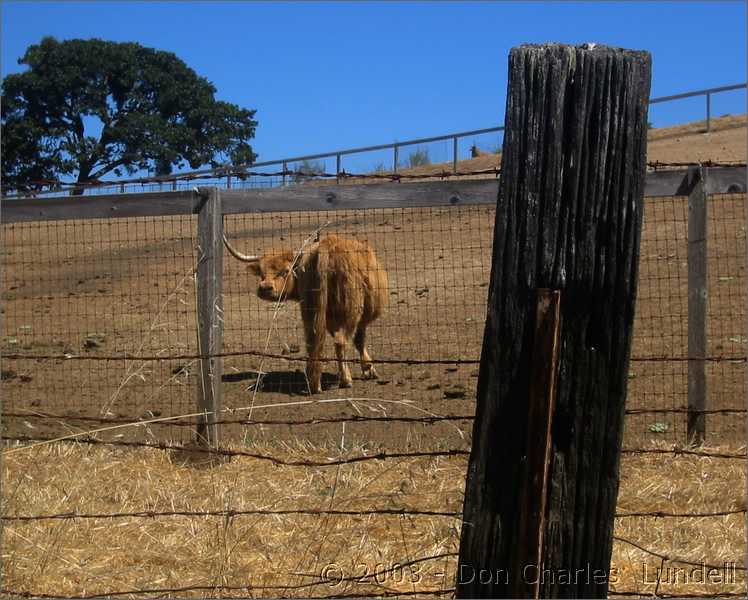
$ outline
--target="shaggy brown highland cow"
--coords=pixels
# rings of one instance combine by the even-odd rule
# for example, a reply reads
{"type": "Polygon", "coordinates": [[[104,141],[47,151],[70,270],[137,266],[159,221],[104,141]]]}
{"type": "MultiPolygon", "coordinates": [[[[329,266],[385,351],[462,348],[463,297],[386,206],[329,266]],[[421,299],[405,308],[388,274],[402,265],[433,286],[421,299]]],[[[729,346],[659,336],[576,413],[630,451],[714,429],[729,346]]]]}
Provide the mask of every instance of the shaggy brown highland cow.
{"type": "Polygon", "coordinates": [[[257,294],[261,299],[276,302],[294,300],[300,303],[308,356],[306,371],[311,393],[321,393],[321,358],[326,330],[333,337],[338,365],[340,388],[352,387],[352,378],[345,360],[345,348],[352,341],[359,354],[364,378],[376,378],[377,374],[365,345],[367,326],[381,315],[388,302],[388,277],[368,243],[329,235],[316,242],[312,243],[297,257],[291,250],[272,250],[260,257],[244,255],[233,248],[224,235],[225,245],[232,255],[249,264],[250,271],[260,279],[257,294]]]}

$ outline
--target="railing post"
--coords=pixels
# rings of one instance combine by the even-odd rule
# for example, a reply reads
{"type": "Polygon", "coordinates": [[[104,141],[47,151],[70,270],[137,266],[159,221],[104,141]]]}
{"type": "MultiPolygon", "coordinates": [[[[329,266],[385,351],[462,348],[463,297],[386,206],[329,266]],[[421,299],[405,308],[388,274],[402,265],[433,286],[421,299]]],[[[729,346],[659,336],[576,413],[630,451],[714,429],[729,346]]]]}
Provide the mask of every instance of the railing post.
{"type": "Polygon", "coordinates": [[[198,215],[198,257],[196,282],[197,288],[197,317],[199,354],[206,357],[200,359],[200,370],[197,393],[197,407],[203,414],[197,418],[197,440],[199,444],[216,447],[220,442],[219,427],[216,423],[222,407],[221,396],[222,358],[211,356],[222,351],[223,323],[222,269],[223,265],[223,222],[220,191],[217,187],[199,188],[198,192],[203,199],[198,215]]]}
{"type": "Polygon", "coordinates": [[[397,173],[398,171],[399,152],[399,148],[397,144],[393,147],[394,152],[393,169],[393,173],[397,173]]]}
{"type": "Polygon", "coordinates": [[[707,389],[706,384],[705,362],[707,341],[706,330],[707,306],[707,197],[705,187],[705,171],[702,166],[688,169],[694,183],[688,198],[688,248],[687,252],[688,278],[688,403],[687,435],[689,444],[702,444],[705,439],[705,414],[707,389]]]}
{"type": "Polygon", "coordinates": [[[710,131],[710,127],[711,105],[711,94],[707,92],[706,97],[706,132],[709,133],[710,131]]]}
{"type": "Polygon", "coordinates": [[[457,174],[457,166],[458,158],[457,160],[458,150],[458,139],[456,135],[453,139],[453,173],[457,174]]]}
{"type": "Polygon", "coordinates": [[[337,153],[336,158],[336,182],[339,183],[341,170],[341,155],[337,153]]]}
{"type": "Polygon", "coordinates": [[[283,173],[282,178],[282,185],[285,186],[287,185],[287,178],[286,173],[288,169],[288,166],[286,161],[285,160],[282,164],[282,169],[283,173]]]}

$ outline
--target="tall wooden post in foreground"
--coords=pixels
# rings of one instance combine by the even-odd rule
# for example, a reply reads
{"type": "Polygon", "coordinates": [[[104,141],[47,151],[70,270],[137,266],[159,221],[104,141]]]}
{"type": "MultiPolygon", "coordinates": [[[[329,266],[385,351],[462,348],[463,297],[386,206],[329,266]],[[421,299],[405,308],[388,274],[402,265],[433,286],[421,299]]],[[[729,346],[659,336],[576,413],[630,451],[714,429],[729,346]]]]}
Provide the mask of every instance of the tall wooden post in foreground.
{"type": "MultiPolygon", "coordinates": [[[[199,354],[208,355],[221,352],[223,339],[223,306],[222,283],[223,261],[223,219],[220,190],[214,186],[197,190],[203,200],[198,215],[197,306],[199,354]]],[[[198,410],[205,413],[197,418],[197,441],[204,445],[217,446],[219,441],[219,427],[216,423],[221,411],[221,391],[222,357],[200,358],[200,370],[198,379],[197,402],[198,410]]]]}
{"type": "Polygon", "coordinates": [[[590,44],[579,47],[556,45],[528,45],[511,50],[501,179],[497,206],[487,322],[484,336],[471,455],[468,469],[457,581],[458,597],[508,597],[518,592],[552,598],[605,597],[607,592],[627,379],[637,280],[651,67],[650,54],[590,44]],[[526,507],[520,499],[527,475],[525,465],[532,442],[528,437],[528,401],[530,397],[536,296],[539,287],[561,291],[560,337],[545,515],[540,551],[541,564],[518,564],[518,552],[529,543],[518,534],[526,507]]]}

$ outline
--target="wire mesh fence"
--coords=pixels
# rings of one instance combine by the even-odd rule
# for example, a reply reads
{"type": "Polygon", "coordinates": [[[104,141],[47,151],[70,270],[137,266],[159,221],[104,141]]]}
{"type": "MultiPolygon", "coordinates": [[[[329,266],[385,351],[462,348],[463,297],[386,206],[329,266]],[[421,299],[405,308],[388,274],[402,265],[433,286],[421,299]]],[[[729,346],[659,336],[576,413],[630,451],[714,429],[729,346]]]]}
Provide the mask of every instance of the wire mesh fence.
{"type": "MultiPolygon", "coordinates": [[[[78,416],[99,417],[105,420],[119,415],[134,420],[157,414],[179,414],[194,406],[194,382],[181,371],[179,362],[124,360],[87,362],[68,360],[64,356],[196,353],[194,269],[195,261],[195,217],[171,217],[159,219],[112,219],[81,221],[55,221],[6,225],[2,227],[3,268],[3,365],[4,412],[56,412],[71,420],[33,420],[8,417],[4,434],[46,435],[69,431],[78,416]],[[54,360],[6,358],[20,351],[32,355],[58,355],[54,360]]],[[[147,435],[166,435],[155,425],[147,435]]]]}
{"type": "MultiPolygon", "coordinates": [[[[304,330],[297,304],[290,302],[278,305],[257,299],[257,277],[227,253],[224,263],[224,406],[246,420],[288,420],[287,428],[231,425],[225,431],[236,440],[300,436],[293,420],[335,419],[334,423],[320,423],[301,434],[315,443],[341,435],[346,416],[350,418],[345,434],[350,440],[437,439],[446,447],[468,441],[471,423],[355,423],[361,417],[416,417],[469,415],[473,412],[489,278],[494,213],[490,205],[462,206],[237,214],[225,216],[225,233],[245,253],[260,254],[274,247],[298,248],[316,232],[369,242],[389,276],[388,308],[368,329],[368,344],[374,361],[381,361],[379,380],[365,381],[358,375],[348,396],[361,401],[309,406],[302,415],[291,401],[306,395],[304,330]]],[[[7,224],[2,227],[3,276],[4,433],[8,436],[63,435],[73,427],[92,428],[91,419],[100,418],[103,425],[120,421],[157,421],[104,433],[104,439],[188,440],[190,428],[157,419],[194,413],[198,370],[195,305],[196,218],[178,217],[53,221],[7,224]]],[[[687,197],[660,197],[646,199],[640,263],[640,280],[629,383],[626,441],[632,446],[651,439],[685,441],[688,398],[688,339],[687,197]]],[[[745,436],[745,422],[739,413],[745,393],[745,256],[744,194],[710,195],[708,206],[707,437],[710,443],[737,442],[745,436]]],[[[323,398],[340,398],[332,339],[328,338],[323,356],[323,398]]]]}
{"type": "MultiPolygon", "coordinates": [[[[629,414],[626,426],[627,435],[685,441],[688,400],[688,360],[677,360],[688,357],[688,276],[687,247],[688,201],[686,197],[646,198],[640,258],[639,287],[627,405],[630,410],[662,410],[662,413],[629,414]],[[647,357],[661,357],[663,360],[641,360],[647,357]]],[[[746,392],[744,323],[745,319],[745,194],[714,194],[708,199],[707,357],[713,359],[707,361],[707,410],[743,409],[746,392]]],[[[745,438],[745,420],[741,414],[715,413],[707,415],[707,439],[713,443],[727,442],[738,443],[745,438]]]]}
{"type": "MultiPolygon", "coordinates": [[[[388,309],[368,329],[368,345],[380,379],[367,380],[354,368],[353,389],[339,389],[333,341],[328,335],[323,356],[323,393],[310,398],[304,370],[307,353],[299,307],[293,303],[275,304],[257,298],[258,280],[241,261],[224,256],[223,433],[229,448],[184,448],[194,436],[195,401],[200,383],[195,272],[198,256],[195,216],[17,223],[2,225],[2,344],[3,438],[24,444],[7,448],[3,516],[11,550],[3,568],[9,595],[45,597],[192,595],[451,596],[454,592],[464,476],[469,448],[490,273],[495,210],[488,204],[426,207],[232,214],[224,217],[224,231],[235,247],[250,255],[281,247],[297,250],[319,233],[368,242],[389,276],[388,309]],[[187,469],[208,462],[220,469],[187,469]],[[64,438],[65,444],[39,443],[64,438]]],[[[734,447],[684,449],[688,408],[687,197],[645,198],[639,285],[614,553],[610,595],[652,594],[681,597],[686,590],[729,596],[745,582],[745,567],[736,561],[746,506],[724,489],[744,464],[745,410],[745,194],[714,194],[708,201],[707,441],[734,447]],[[721,582],[699,588],[682,587],[667,568],[720,568],[721,582]],[[677,465],[680,492],[669,491],[662,464],[677,465]]]]}

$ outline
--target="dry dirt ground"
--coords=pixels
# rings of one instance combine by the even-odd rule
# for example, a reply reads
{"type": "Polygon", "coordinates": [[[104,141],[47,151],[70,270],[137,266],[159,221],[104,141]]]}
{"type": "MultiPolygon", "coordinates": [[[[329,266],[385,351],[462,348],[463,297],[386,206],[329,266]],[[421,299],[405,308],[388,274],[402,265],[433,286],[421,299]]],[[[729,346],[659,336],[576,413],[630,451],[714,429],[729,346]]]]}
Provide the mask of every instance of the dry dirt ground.
{"type": "MultiPolygon", "coordinates": [[[[390,307],[370,329],[369,347],[374,358],[444,360],[446,364],[381,364],[379,381],[364,381],[354,364],[354,388],[338,390],[334,364],[325,366],[324,394],[311,399],[305,392],[301,327],[297,306],[265,303],[255,297],[256,282],[238,262],[225,255],[225,350],[267,353],[282,359],[246,354],[225,359],[223,389],[226,420],[256,422],[224,426],[230,446],[300,458],[374,451],[469,449],[493,235],[493,211],[488,207],[461,207],[227,216],[227,233],[245,253],[280,245],[300,248],[317,228],[370,241],[390,276],[390,307]],[[356,422],[362,417],[415,418],[436,415],[465,417],[433,424],[391,421],[356,422]],[[291,422],[338,419],[334,422],[292,426],[291,422]]],[[[103,440],[187,441],[193,437],[197,364],[189,358],[125,361],[108,359],[125,353],[155,357],[195,354],[195,221],[194,217],[56,222],[2,226],[2,355],[20,353],[40,358],[2,359],[3,435],[45,438],[107,428],[87,436],[103,440]],[[153,422],[182,414],[181,422],[153,422]],[[99,360],[65,359],[65,353],[99,360]]],[[[191,518],[30,522],[6,525],[2,580],[15,590],[68,594],[200,584],[216,595],[211,585],[303,584],[302,571],[318,574],[321,563],[360,558],[367,569],[425,555],[455,552],[460,528],[450,521],[383,520],[371,515],[343,520],[314,517],[215,519],[191,518]]],[[[208,471],[181,466],[164,452],[57,444],[5,456],[3,513],[28,514],[89,510],[113,511],[165,509],[404,506],[460,510],[465,460],[387,461],[360,467],[296,472],[244,458],[208,471]]],[[[684,198],[648,198],[645,207],[637,314],[627,408],[682,408],[686,402],[686,362],[636,359],[687,356],[686,234],[687,206],[684,198]]],[[[739,508],[745,485],[741,462],[667,457],[624,458],[619,511],[739,508]]],[[[708,340],[710,356],[745,357],[745,194],[710,199],[708,340]]],[[[743,515],[708,520],[641,519],[617,525],[616,534],[669,555],[720,563],[745,554],[743,515]]],[[[713,134],[701,134],[697,123],[674,132],[652,131],[649,160],[745,160],[746,116],[715,121],[713,134]]],[[[624,445],[634,447],[685,441],[685,421],[680,415],[628,415],[624,445]]],[[[744,361],[719,360],[708,365],[709,408],[743,408],[746,390],[744,361]]],[[[615,589],[653,591],[643,580],[641,565],[661,562],[620,541],[616,545],[614,564],[625,565],[625,578],[615,589]]],[[[709,415],[708,440],[733,452],[745,443],[745,420],[742,415],[709,415]]],[[[453,580],[454,558],[445,557],[441,578],[430,576],[418,589],[439,589],[453,580]]],[[[381,592],[383,587],[316,587],[286,594],[381,592]]],[[[464,162],[465,171],[497,164],[495,155],[464,162]]],[[[386,589],[414,591],[413,584],[401,582],[386,589]]],[[[703,588],[660,588],[688,593],[704,592],[703,588]]],[[[361,573],[356,563],[346,564],[346,573],[361,573]]],[[[328,338],[325,356],[334,354],[328,338]]]]}
{"type": "MultiPolygon", "coordinates": [[[[469,361],[465,364],[416,365],[382,364],[378,381],[363,381],[355,364],[353,390],[337,389],[334,363],[325,364],[325,404],[310,404],[300,358],[305,352],[296,305],[275,306],[255,298],[256,281],[228,253],[225,258],[225,350],[285,355],[286,359],[238,356],[225,359],[223,394],[227,420],[293,421],[323,418],[452,415],[472,416],[490,264],[494,212],[487,206],[314,213],[284,213],[226,217],[226,231],[246,253],[281,245],[298,249],[317,228],[370,241],[390,275],[390,308],[370,329],[369,346],[374,358],[395,360],[422,359],[469,361]]],[[[122,354],[173,356],[195,354],[194,217],[53,222],[3,226],[3,354],[110,356],[122,354]]],[[[195,409],[197,363],[193,360],[129,361],[116,360],[86,361],[59,359],[5,360],[3,365],[4,429],[7,436],[58,436],[127,422],[192,414],[195,409]],[[50,413],[61,418],[44,419],[32,413],[50,413]],[[104,423],[70,418],[104,419],[104,423]]],[[[684,198],[646,199],[641,258],[640,286],[628,408],[683,408],[686,403],[686,362],[635,362],[646,356],[687,356],[686,203],[684,198]]],[[[745,246],[744,195],[724,195],[711,200],[709,238],[709,355],[737,357],[745,354],[745,246]]],[[[470,420],[433,424],[386,422],[318,424],[303,428],[282,424],[225,427],[229,439],[258,440],[304,438],[317,443],[334,439],[402,447],[429,440],[437,447],[469,446],[470,420]]],[[[745,116],[714,120],[712,134],[702,134],[698,123],[667,130],[653,130],[649,159],[678,161],[708,156],[715,160],[745,159],[745,120],[745,116]]],[[[742,407],[745,394],[745,373],[741,362],[719,361],[708,365],[709,408],[742,407]]],[[[626,441],[638,442],[650,439],[683,440],[686,425],[681,415],[646,415],[629,416],[626,441]]],[[[104,439],[190,439],[193,420],[187,416],[183,422],[122,427],[99,434],[104,439]]],[[[715,444],[744,438],[744,419],[717,414],[708,418],[709,439],[715,444]]],[[[473,163],[497,158],[492,154],[467,161],[471,170],[484,167],[473,163]]],[[[334,356],[328,339],[325,356],[334,356]]]]}
{"type": "MultiPolygon", "coordinates": [[[[371,242],[390,276],[390,305],[384,317],[370,326],[369,347],[374,357],[389,360],[424,359],[473,363],[428,365],[382,364],[378,381],[364,381],[353,363],[354,388],[338,389],[335,363],[326,363],[323,399],[339,401],[309,405],[301,358],[305,352],[297,305],[264,303],[254,296],[256,282],[236,260],[225,257],[225,350],[285,355],[289,359],[240,356],[225,358],[223,394],[227,420],[297,421],[321,418],[452,415],[472,416],[490,265],[493,211],[485,206],[312,214],[284,214],[227,218],[227,230],[236,243],[252,251],[283,241],[299,248],[314,230],[329,221],[328,230],[371,242]]],[[[73,354],[94,358],[126,353],[151,357],[196,354],[192,222],[182,218],[155,223],[142,221],[74,223],[11,227],[5,229],[4,353],[73,354]]],[[[154,361],[72,360],[5,360],[4,365],[4,427],[7,435],[51,436],[142,420],[195,413],[197,362],[191,359],[154,361]],[[29,411],[59,415],[56,419],[38,419],[29,411]],[[75,417],[104,418],[104,423],[77,421],[75,417]]],[[[683,408],[686,404],[686,362],[636,360],[648,357],[682,357],[687,355],[686,206],[683,198],[646,199],[637,321],[629,383],[628,408],[683,408]]],[[[744,194],[713,197],[711,214],[708,336],[711,356],[739,357],[745,350],[744,194]]],[[[290,425],[227,426],[225,432],[232,439],[257,440],[304,438],[317,443],[333,438],[401,447],[430,439],[437,448],[468,444],[470,424],[468,420],[435,424],[375,422],[294,427],[290,425]]],[[[741,407],[745,393],[744,363],[723,361],[708,364],[709,408],[741,407]]],[[[684,418],[648,414],[628,418],[628,439],[684,439],[684,418]]],[[[185,416],[185,424],[151,424],[103,432],[103,439],[189,439],[192,419],[185,416]]],[[[743,420],[717,414],[708,419],[711,442],[721,442],[743,438],[743,420]]],[[[327,340],[325,357],[334,357],[331,340],[327,340]]]]}
{"type": "Polygon", "coordinates": [[[650,130],[647,157],[649,162],[695,162],[702,161],[729,162],[746,162],[746,115],[735,115],[713,119],[710,126],[710,133],[706,133],[706,121],[699,121],[678,126],[650,130]]]}

